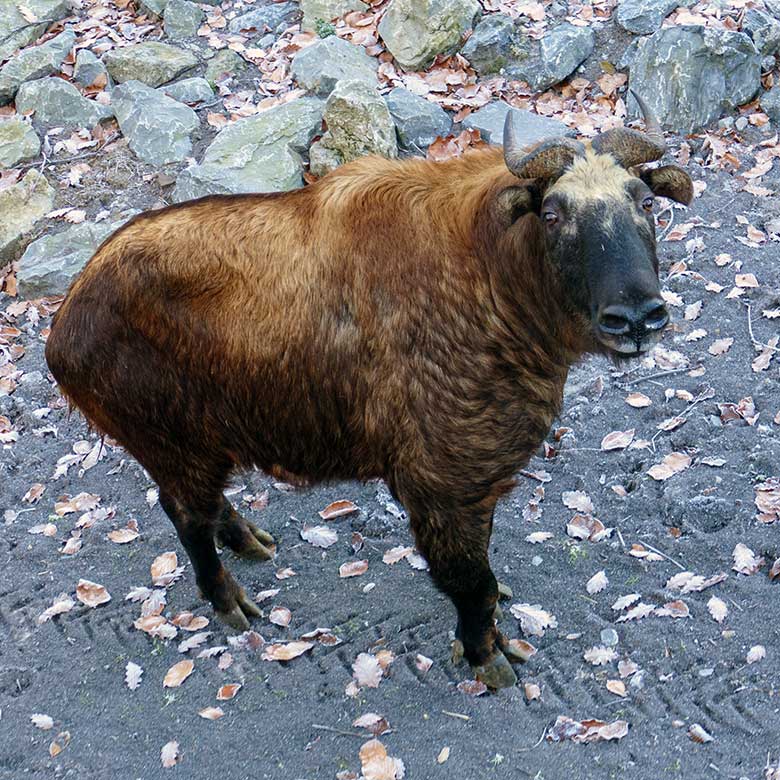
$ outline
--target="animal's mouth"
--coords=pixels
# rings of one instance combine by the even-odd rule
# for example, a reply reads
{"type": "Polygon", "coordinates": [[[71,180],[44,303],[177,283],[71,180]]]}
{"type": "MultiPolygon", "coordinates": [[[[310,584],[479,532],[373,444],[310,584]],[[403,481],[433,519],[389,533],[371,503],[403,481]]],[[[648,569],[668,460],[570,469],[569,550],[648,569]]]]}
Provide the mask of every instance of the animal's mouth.
{"type": "Polygon", "coordinates": [[[596,338],[614,356],[622,359],[639,357],[649,352],[660,340],[663,331],[653,331],[644,333],[640,341],[628,335],[617,335],[607,334],[596,328],[596,338]]]}

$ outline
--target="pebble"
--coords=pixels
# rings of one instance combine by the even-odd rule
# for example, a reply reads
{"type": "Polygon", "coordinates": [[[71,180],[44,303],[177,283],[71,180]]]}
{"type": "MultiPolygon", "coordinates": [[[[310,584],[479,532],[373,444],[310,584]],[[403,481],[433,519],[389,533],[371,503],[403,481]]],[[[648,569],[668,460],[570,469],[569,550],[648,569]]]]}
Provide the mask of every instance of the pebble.
{"type": "Polygon", "coordinates": [[[617,646],[619,642],[619,638],[617,632],[612,628],[607,628],[602,630],[600,635],[602,644],[606,646],[611,647],[617,646]]]}

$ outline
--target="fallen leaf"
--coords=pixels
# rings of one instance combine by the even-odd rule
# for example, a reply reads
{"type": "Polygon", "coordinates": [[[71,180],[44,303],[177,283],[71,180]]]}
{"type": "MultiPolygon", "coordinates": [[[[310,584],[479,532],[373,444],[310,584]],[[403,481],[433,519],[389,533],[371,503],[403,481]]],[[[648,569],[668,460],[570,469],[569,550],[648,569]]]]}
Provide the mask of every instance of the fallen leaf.
{"type": "Polygon", "coordinates": [[[625,399],[626,403],[635,408],[642,408],[650,406],[652,404],[652,400],[647,396],[640,392],[631,392],[625,399]]]}
{"type": "Polygon", "coordinates": [[[605,665],[610,662],[617,659],[617,654],[613,648],[608,648],[604,646],[594,646],[584,652],[583,656],[586,661],[597,666],[605,665]]]}
{"type": "Polygon", "coordinates": [[[336,543],[338,539],[337,533],[333,530],[325,526],[306,526],[306,524],[300,532],[300,537],[314,546],[325,549],[336,543]]]}
{"type": "Polygon", "coordinates": [[[554,536],[551,532],[543,531],[538,531],[532,533],[525,537],[525,541],[534,544],[542,543],[548,540],[554,536]]]}
{"type": "Polygon", "coordinates": [[[236,696],[242,685],[238,683],[234,683],[232,684],[227,684],[223,685],[219,688],[216,696],[217,700],[222,701],[230,700],[236,696]]]}
{"type": "Polygon", "coordinates": [[[524,661],[528,661],[531,657],[537,653],[537,648],[527,641],[519,639],[509,639],[509,645],[513,652],[517,655],[524,661]]]}
{"type": "Polygon", "coordinates": [[[366,713],[353,721],[352,726],[366,729],[375,736],[380,736],[390,730],[388,721],[383,717],[375,713],[366,713]]]}
{"type": "Polygon", "coordinates": [[[178,565],[178,561],[176,553],[171,551],[162,554],[155,558],[151,565],[150,569],[152,578],[154,584],[161,584],[161,580],[175,571],[178,565]]]}
{"type": "Polygon", "coordinates": [[[58,734],[49,746],[49,755],[53,758],[60,754],[69,744],[71,740],[71,734],[67,731],[63,731],[58,734]]]}
{"type": "Polygon", "coordinates": [[[743,544],[739,542],[735,547],[732,554],[734,562],[732,569],[742,574],[749,575],[755,574],[765,562],[763,557],[756,557],[752,550],[743,544]]]}
{"type": "Polygon", "coordinates": [[[625,698],[627,694],[625,684],[620,680],[608,680],[606,684],[606,689],[615,695],[625,698]]]}
{"type": "Polygon", "coordinates": [[[620,720],[609,723],[595,719],[579,721],[561,715],[557,717],[556,721],[548,731],[546,737],[548,741],[558,742],[570,739],[576,743],[587,743],[601,741],[618,740],[626,736],[628,732],[628,722],[620,720]]]}
{"type": "Polygon", "coordinates": [[[641,596],[637,593],[632,593],[618,598],[614,603],[611,608],[616,611],[621,611],[630,606],[639,600],[641,596]]]}
{"type": "Polygon", "coordinates": [[[690,616],[690,611],[688,605],[682,600],[669,601],[662,607],[655,609],[655,615],[662,617],[682,618],[690,616]]]}
{"type": "Polygon", "coordinates": [[[111,596],[103,585],[88,580],[80,579],[76,588],[76,595],[79,601],[88,606],[94,608],[111,600],[111,596]]]}
{"type": "Polygon", "coordinates": [[[125,544],[133,541],[139,538],[139,534],[136,530],[126,527],[109,532],[107,535],[110,541],[119,544],[125,544]]]}
{"type": "Polygon", "coordinates": [[[43,730],[48,730],[52,729],[54,725],[54,721],[49,715],[36,713],[31,715],[30,720],[36,728],[43,730]]]}
{"type": "Polygon", "coordinates": [[[654,479],[658,481],[663,481],[688,468],[692,461],[691,457],[681,452],[672,452],[663,458],[661,463],[651,466],[647,473],[654,479]]]}
{"type": "Polygon", "coordinates": [[[345,578],[363,575],[368,569],[368,560],[359,560],[357,561],[344,562],[339,568],[339,575],[341,578],[345,578]]]}
{"type": "Polygon", "coordinates": [[[274,624],[283,627],[288,627],[291,621],[291,612],[288,608],[276,606],[271,609],[269,616],[269,621],[274,624]]]}
{"type": "Polygon", "coordinates": [[[206,707],[198,711],[198,715],[202,718],[209,720],[216,720],[224,716],[224,711],[219,707],[211,707],[206,707]]]}
{"type": "Polygon", "coordinates": [[[689,728],[687,733],[690,739],[695,742],[701,744],[713,741],[713,737],[698,723],[694,723],[689,728]]]}
{"type": "Polygon", "coordinates": [[[585,513],[590,513],[594,511],[593,503],[588,495],[581,491],[566,491],[562,493],[562,500],[565,506],[570,509],[585,513]]]}
{"type": "Polygon", "coordinates": [[[587,582],[586,587],[587,592],[592,595],[605,589],[608,585],[608,579],[603,569],[592,576],[587,582]]]}
{"type": "Polygon", "coordinates": [[[298,657],[314,647],[314,642],[296,641],[286,643],[280,643],[268,645],[261,656],[263,660],[274,661],[288,661],[298,657]]]}
{"type": "Polygon", "coordinates": [[[433,663],[432,659],[429,658],[421,654],[417,654],[415,658],[415,665],[418,670],[422,673],[426,673],[431,667],[433,663]]]}
{"type": "Polygon", "coordinates": [[[718,339],[712,343],[708,349],[709,353],[714,356],[718,356],[726,353],[734,343],[734,339],[730,337],[718,339]]]}
{"type": "Polygon", "coordinates": [[[655,611],[655,606],[641,602],[617,619],[617,622],[625,622],[635,620],[639,620],[651,614],[655,611]]]}
{"type": "Polygon", "coordinates": [[[539,684],[529,682],[524,684],[524,693],[525,697],[528,702],[541,699],[541,690],[539,684]]]}
{"type": "Polygon", "coordinates": [[[404,763],[399,759],[388,756],[386,749],[378,739],[372,739],[361,746],[359,753],[361,764],[361,769],[364,780],[401,780],[404,776],[404,763]]]}
{"type": "Polygon", "coordinates": [[[353,677],[360,687],[378,688],[384,673],[378,660],[374,655],[367,653],[360,653],[357,657],[352,666],[353,672],[353,677]]]}
{"type": "Polygon", "coordinates": [[[359,509],[355,504],[348,500],[340,500],[331,503],[318,513],[324,520],[330,520],[359,511],[359,509]]]}
{"type": "Polygon", "coordinates": [[[38,624],[43,624],[57,615],[65,613],[71,610],[76,605],[73,600],[67,593],[62,593],[56,597],[51,606],[39,615],[37,619],[38,624]]]}
{"type": "Polygon", "coordinates": [[[173,665],[167,672],[163,681],[163,687],[173,688],[178,687],[190,676],[194,668],[194,661],[186,659],[173,665]]]}
{"type": "Polygon", "coordinates": [[[128,662],[125,671],[125,681],[127,686],[130,690],[134,690],[138,688],[140,684],[143,671],[141,666],[133,662],[128,662]]]}
{"type": "Polygon", "coordinates": [[[590,541],[595,543],[610,535],[613,529],[605,527],[601,521],[589,514],[580,514],[578,513],[568,522],[566,527],[567,535],[573,538],[590,541]]]}
{"type": "Polygon", "coordinates": [[[179,751],[179,744],[175,739],[165,744],[161,750],[160,758],[163,768],[170,768],[176,765],[181,759],[181,755],[179,751]]]}
{"type": "Polygon", "coordinates": [[[525,603],[511,605],[510,610],[511,614],[520,621],[521,628],[525,634],[536,636],[543,636],[545,630],[550,629],[557,628],[558,624],[556,618],[539,605],[532,605],[525,603]]]}
{"type": "Polygon", "coordinates": [[[756,645],[751,647],[747,654],[746,658],[747,664],[752,664],[758,662],[766,657],[766,648],[762,645],[756,645]]]}
{"type": "Polygon", "coordinates": [[[484,683],[478,680],[465,680],[458,683],[457,688],[461,692],[475,697],[480,696],[486,693],[488,689],[484,683]]]}
{"type": "Polygon", "coordinates": [[[385,564],[392,565],[402,560],[414,551],[414,547],[397,546],[386,551],[383,556],[383,561],[385,564]]]}

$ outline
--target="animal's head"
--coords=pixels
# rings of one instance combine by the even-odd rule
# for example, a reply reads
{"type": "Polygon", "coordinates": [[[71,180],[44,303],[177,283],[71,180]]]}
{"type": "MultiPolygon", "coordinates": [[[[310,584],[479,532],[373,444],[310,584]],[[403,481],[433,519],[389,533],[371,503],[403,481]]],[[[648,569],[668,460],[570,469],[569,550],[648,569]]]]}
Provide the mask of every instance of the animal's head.
{"type": "Polygon", "coordinates": [[[614,355],[632,356],[648,350],[657,342],[669,319],[660,291],[654,220],[654,195],[660,195],[688,205],[693,197],[692,179],[680,167],[670,166],[642,170],[643,165],[663,157],[665,146],[660,126],[641,99],[636,97],[645,121],[646,133],[624,128],[608,130],[586,145],[567,138],[546,141],[528,151],[515,129],[513,112],[509,112],[504,130],[504,158],[511,173],[528,182],[507,195],[515,216],[533,210],[542,221],[547,259],[558,274],[568,307],[589,320],[596,341],[614,355]]]}

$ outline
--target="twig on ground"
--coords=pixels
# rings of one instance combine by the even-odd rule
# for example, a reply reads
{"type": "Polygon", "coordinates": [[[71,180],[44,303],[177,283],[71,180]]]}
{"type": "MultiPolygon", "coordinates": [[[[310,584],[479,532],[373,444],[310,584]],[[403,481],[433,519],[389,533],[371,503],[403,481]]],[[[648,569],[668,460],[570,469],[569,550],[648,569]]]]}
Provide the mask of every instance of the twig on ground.
{"type": "Polygon", "coordinates": [[[624,388],[634,384],[662,377],[680,373],[691,370],[697,367],[685,367],[658,372],[631,380],[627,382],[617,383],[624,388]]]}
{"type": "Polygon", "coordinates": [[[543,741],[547,733],[549,726],[545,726],[545,727],[539,739],[536,743],[529,747],[523,748],[517,748],[515,752],[527,752],[534,749],[540,745],[543,741]]]}
{"type": "Polygon", "coordinates": [[[355,732],[351,732],[320,724],[312,724],[312,728],[343,736],[354,737],[362,739],[367,739],[367,735],[355,732]]]}
{"type": "Polygon", "coordinates": [[[471,720],[471,717],[464,714],[457,713],[444,710],[442,710],[442,713],[448,716],[466,721],[471,720]]]}
{"type": "Polygon", "coordinates": [[[747,311],[747,319],[749,335],[752,343],[755,348],[759,350],[769,350],[780,354],[780,348],[774,347],[773,346],[759,341],[755,338],[752,327],[751,306],[749,303],[745,303],[747,311]]]}
{"type": "Polygon", "coordinates": [[[649,549],[654,552],[671,562],[683,571],[687,571],[686,567],[681,564],[674,559],[664,553],[651,545],[647,542],[643,540],[642,544],[649,549]]]}

